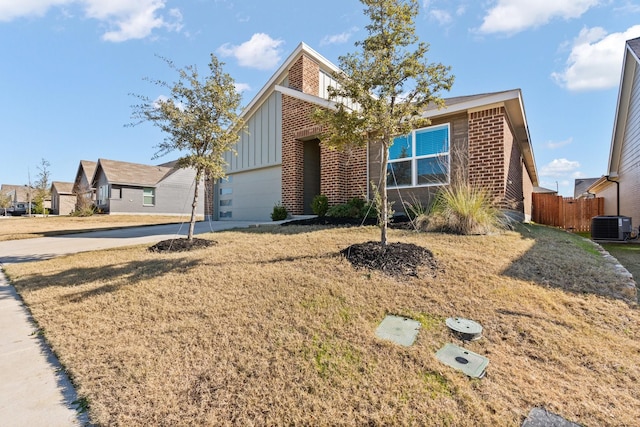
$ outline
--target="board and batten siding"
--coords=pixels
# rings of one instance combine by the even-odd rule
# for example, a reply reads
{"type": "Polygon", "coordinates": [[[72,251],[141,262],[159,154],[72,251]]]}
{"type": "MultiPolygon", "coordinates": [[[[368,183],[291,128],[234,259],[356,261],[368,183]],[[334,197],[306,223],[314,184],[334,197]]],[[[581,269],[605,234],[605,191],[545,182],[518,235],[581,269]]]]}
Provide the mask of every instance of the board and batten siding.
{"type": "Polygon", "coordinates": [[[229,152],[225,153],[224,158],[227,164],[227,174],[280,165],[282,161],[282,99],[280,93],[274,92],[269,97],[246,121],[246,127],[244,131],[240,131],[240,138],[235,146],[236,154],[229,152]]]}
{"type": "MultiPolygon", "coordinates": [[[[331,75],[321,69],[319,72],[319,91],[318,96],[324,99],[329,99],[328,87],[337,87],[339,86],[335,79],[331,75]]],[[[337,99],[346,106],[353,109],[357,104],[351,100],[341,97],[337,99]]]]}
{"type": "MultiPolygon", "coordinates": [[[[634,79],[632,92],[630,98],[626,129],[625,129],[619,169],[620,195],[620,215],[632,217],[632,226],[636,227],[640,226],[640,186],[640,72],[637,72],[634,79]]],[[[615,193],[612,199],[608,199],[614,202],[610,204],[615,206],[615,193]]]]}

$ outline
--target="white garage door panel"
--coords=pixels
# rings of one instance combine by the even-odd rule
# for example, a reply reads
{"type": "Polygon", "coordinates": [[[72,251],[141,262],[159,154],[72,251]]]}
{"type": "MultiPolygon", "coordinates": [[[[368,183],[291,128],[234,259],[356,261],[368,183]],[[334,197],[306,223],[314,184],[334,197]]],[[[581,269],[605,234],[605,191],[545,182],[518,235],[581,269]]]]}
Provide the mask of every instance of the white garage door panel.
{"type": "Polygon", "coordinates": [[[233,190],[232,215],[232,220],[255,220],[264,221],[269,220],[275,204],[281,201],[282,197],[281,190],[281,166],[277,167],[233,174],[232,182],[231,186],[233,190]]]}

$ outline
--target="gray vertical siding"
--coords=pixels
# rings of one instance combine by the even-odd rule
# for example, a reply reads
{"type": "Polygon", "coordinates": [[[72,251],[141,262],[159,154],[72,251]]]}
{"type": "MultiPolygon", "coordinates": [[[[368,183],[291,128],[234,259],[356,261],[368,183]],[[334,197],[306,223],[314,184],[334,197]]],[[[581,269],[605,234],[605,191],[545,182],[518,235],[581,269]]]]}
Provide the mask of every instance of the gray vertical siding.
{"type": "Polygon", "coordinates": [[[280,93],[274,92],[269,97],[253,115],[246,120],[246,131],[240,132],[240,138],[236,146],[237,155],[227,152],[224,157],[228,165],[226,173],[231,173],[273,166],[280,164],[282,160],[281,142],[282,138],[282,101],[280,93]]]}

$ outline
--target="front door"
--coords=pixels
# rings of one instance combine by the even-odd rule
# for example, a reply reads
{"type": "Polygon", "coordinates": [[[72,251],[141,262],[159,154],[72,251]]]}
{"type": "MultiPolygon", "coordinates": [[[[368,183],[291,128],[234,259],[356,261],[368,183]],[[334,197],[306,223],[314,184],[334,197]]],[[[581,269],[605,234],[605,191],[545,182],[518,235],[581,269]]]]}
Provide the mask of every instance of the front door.
{"type": "Polygon", "coordinates": [[[311,204],[315,196],[320,194],[320,141],[317,139],[304,142],[304,161],[303,184],[303,214],[308,215],[313,214],[311,204]]]}

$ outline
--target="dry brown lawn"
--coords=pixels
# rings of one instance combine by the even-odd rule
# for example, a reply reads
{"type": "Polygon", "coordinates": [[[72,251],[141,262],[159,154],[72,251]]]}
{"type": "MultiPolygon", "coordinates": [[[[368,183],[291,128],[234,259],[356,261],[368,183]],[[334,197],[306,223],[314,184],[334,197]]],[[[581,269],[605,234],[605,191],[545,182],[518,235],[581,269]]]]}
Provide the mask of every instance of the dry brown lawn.
{"type": "Polygon", "coordinates": [[[265,227],[203,235],[218,245],[189,253],[157,254],[142,246],[74,255],[59,259],[7,266],[7,272],[89,406],[90,419],[98,425],[130,426],[251,425],[409,425],[442,426],[519,426],[532,407],[541,406],[585,426],[633,426],[640,420],[640,397],[637,392],[640,375],[640,315],[638,307],[604,295],[619,279],[598,254],[576,236],[548,228],[529,226],[520,230],[492,236],[459,236],[391,230],[390,241],[412,243],[431,249],[440,267],[435,278],[430,274],[398,280],[374,271],[355,270],[338,252],[351,244],[378,239],[378,228],[265,227]],[[440,363],[434,355],[446,342],[458,343],[444,325],[450,315],[474,319],[484,327],[483,339],[463,345],[491,360],[484,379],[472,379],[440,363]],[[414,345],[407,348],[376,338],[375,329],[388,312],[418,319],[423,324],[414,345]]]}
{"type": "Polygon", "coordinates": [[[64,216],[0,217],[0,241],[43,237],[88,231],[147,225],[188,222],[191,216],[165,216],[143,215],[94,215],[89,217],[78,217],[64,216]]]}

